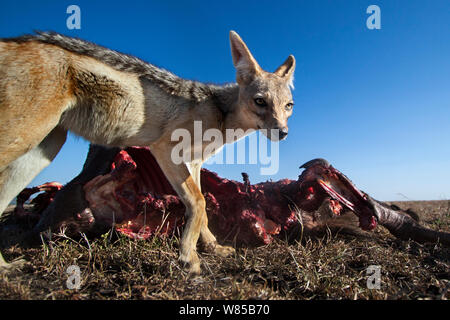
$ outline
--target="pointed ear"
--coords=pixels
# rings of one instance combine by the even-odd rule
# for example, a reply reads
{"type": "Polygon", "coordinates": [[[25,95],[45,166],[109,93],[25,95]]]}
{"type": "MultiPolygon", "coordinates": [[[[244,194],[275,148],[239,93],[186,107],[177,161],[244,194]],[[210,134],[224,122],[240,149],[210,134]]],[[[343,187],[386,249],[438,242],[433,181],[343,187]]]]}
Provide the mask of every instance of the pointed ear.
{"type": "Polygon", "coordinates": [[[252,80],[254,76],[261,72],[262,70],[250,52],[246,45],[237,33],[233,31],[230,31],[230,36],[231,52],[234,65],[237,71],[237,83],[247,83],[252,80]]]}
{"type": "Polygon", "coordinates": [[[277,69],[274,73],[275,74],[283,78],[284,78],[291,83],[293,80],[293,75],[295,68],[296,61],[293,55],[290,55],[283,64],[279,67],[277,69]]]}

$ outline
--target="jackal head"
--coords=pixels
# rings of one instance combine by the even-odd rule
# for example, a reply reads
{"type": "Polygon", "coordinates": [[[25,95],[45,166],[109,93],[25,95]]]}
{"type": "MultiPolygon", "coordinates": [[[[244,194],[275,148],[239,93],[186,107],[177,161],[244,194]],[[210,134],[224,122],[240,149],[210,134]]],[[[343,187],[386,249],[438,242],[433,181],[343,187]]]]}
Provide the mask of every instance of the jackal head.
{"type": "Polygon", "coordinates": [[[260,67],[239,35],[235,32],[231,30],[230,35],[231,51],[234,65],[237,72],[236,79],[239,86],[239,97],[238,106],[241,119],[248,128],[258,129],[266,129],[261,131],[271,140],[276,141],[284,139],[288,133],[288,129],[287,120],[292,114],[294,103],[292,97],[291,88],[293,88],[293,75],[295,67],[295,58],[291,54],[282,65],[276,69],[273,73],[265,71],[260,67]]]}

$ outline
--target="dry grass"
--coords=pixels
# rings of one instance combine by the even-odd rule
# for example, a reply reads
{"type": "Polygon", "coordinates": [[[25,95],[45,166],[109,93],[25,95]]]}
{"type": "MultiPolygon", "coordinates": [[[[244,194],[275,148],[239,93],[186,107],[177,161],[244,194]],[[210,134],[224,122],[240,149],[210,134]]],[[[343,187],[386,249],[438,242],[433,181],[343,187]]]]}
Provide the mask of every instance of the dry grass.
{"type": "MultiPolygon", "coordinates": [[[[101,238],[90,240],[83,238],[76,240],[60,237],[37,248],[26,248],[13,247],[3,251],[7,260],[22,257],[28,262],[21,271],[0,275],[0,299],[420,299],[448,299],[450,295],[450,249],[437,245],[421,245],[414,242],[404,242],[395,240],[380,226],[372,238],[364,239],[342,235],[326,235],[320,239],[308,239],[302,243],[288,243],[280,240],[263,247],[238,249],[235,257],[219,258],[205,253],[201,254],[203,273],[200,277],[190,279],[177,263],[178,239],[174,237],[165,239],[155,238],[149,241],[134,241],[122,236],[106,234],[101,238]],[[79,290],[66,289],[67,267],[74,264],[80,266],[82,282],[79,290]],[[371,265],[379,265],[381,269],[381,290],[368,289],[366,269],[371,265]]],[[[429,227],[450,231],[450,201],[434,202],[396,203],[402,207],[412,207],[420,215],[422,222],[429,227]]]]}

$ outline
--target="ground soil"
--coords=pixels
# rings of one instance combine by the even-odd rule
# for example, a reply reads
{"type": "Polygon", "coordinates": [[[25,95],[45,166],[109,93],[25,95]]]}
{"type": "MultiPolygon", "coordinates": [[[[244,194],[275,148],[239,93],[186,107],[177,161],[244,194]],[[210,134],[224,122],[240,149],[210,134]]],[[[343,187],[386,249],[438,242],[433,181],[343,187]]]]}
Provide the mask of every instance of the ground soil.
{"type": "MultiPolygon", "coordinates": [[[[307,238],[289,243],[280,239],[268,245],[255,248],[238,248],[236,254],[227,258],[221,258],[205,253],[200,254],[203,272],[201,276],[192,278],[182,269],[177,260],[179,239],[175,237],[138,241],[110,232],[97,239],[80,238],[76,240],[55,235],[52,240],[33,248],[15,246],[1,250],[8,261],[21,258],[27,261],[21,270],[0,274],[0,299],[446,299],[450,298],[450,249],[437,244],[422,245],[414,242],[397,240],[382,227],[378,227],[374,232],[360,236],[340,234],[326,234],[316,239],[307,238]],[[78,265],[81,273],[81,285],[79,289],[68,289],[67,284],[68,277],[67,270],[70,265],[78,265]],[[368,289],[368,268],[372,265],[379,266],[381,278],[380,289],[368,289]]],[[[421,223],[430,228],[450,232],[450,201],[417,201],[413,202],[394,202],[403,209],[410,208],[419,215],[421,223]]]]}

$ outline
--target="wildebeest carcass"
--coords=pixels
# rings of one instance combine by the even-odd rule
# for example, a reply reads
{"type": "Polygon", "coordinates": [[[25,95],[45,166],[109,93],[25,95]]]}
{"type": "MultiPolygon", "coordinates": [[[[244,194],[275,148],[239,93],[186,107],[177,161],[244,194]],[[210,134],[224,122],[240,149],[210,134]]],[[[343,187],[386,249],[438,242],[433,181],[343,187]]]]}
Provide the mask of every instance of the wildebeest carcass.
{"type": "MultiPolygon", "coordinates": [[[[337,223],[345,213],[352,212],[359,219],[359,227],[364,230],[372,230],[379,224],[385,227],[396,237],[406,240],[410,239],[420,242],[438,242],[450,246],[450,234],[425,228],[409,215],[374,199],[357,189],[349,179],[323,159],[315,159],[301,166],[303,171],[297,180],[285,180],[251,184],[247,175],[243,172],[243,183],[222,178],[213,172],[203,169],[201,176],[202,191],[205,196],[209,226],[220,242],[227,242],[239,246],[256,246],[269,243],[276,237],[290,240],[302,238],[334,225],[346,228],[345,224],[337,223]]],[[[184,206],[168,182],[148,148],[128,148],[124,150],[91,145],[85,164],[81,173],[63,188],[57,183],[51,183],[25,190],[19,195],[14,215],[16,222],[26,220],[32,229],[22,238],[27,240],[38,239],[41,232],[48,230],[58,231],[62,229],[68,235],[74,237],[82,233],[92,236],[101,234],[113,228],[129,237],[145,239],[152,236],[165,236],[178,234],[184,223],[184,206]],[[46,191],[31,201],[35,205],[25,210],[24,204],[32,193],[41,190],[46,191]]]]}

